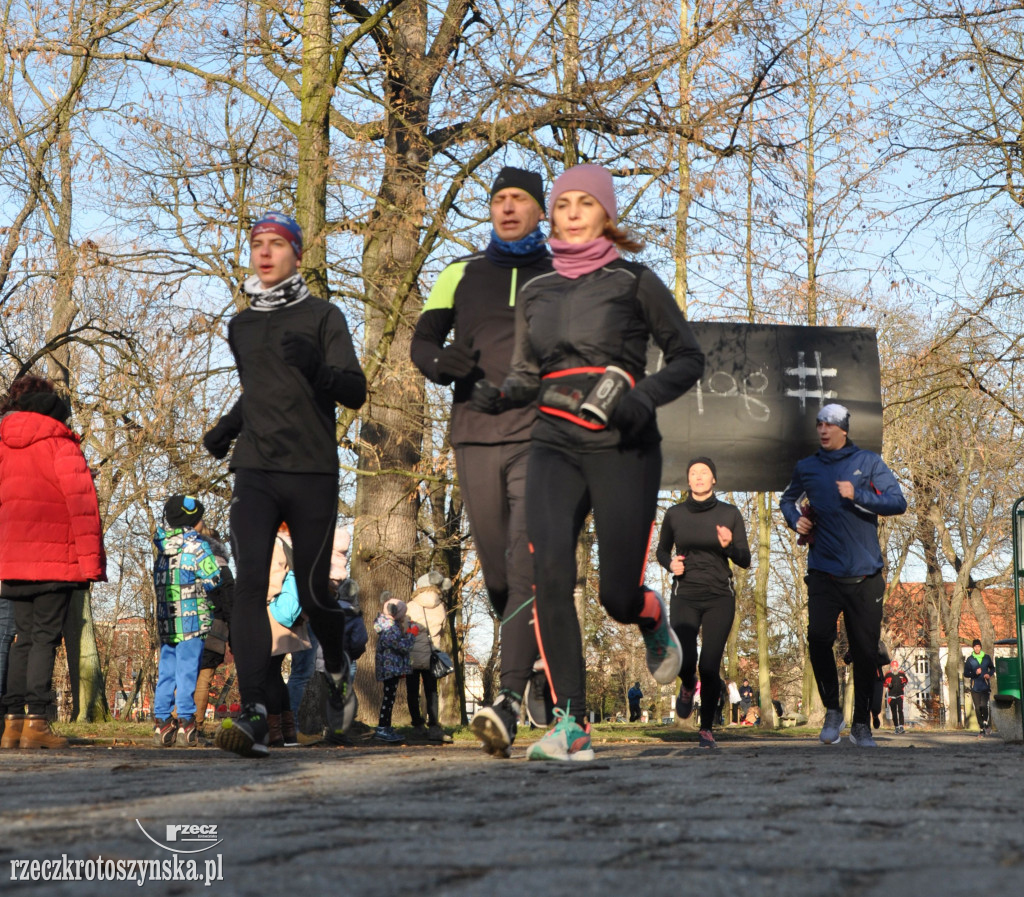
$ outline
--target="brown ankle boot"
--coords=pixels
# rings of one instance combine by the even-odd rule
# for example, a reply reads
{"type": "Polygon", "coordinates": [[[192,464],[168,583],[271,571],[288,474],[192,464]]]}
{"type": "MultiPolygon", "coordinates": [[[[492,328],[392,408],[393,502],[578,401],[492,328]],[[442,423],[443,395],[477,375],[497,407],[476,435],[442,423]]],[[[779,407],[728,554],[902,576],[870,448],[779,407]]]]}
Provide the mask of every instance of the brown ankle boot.
{"type": "Polygon", "coordinates": [[[52,730],[49,722],[44,715],[25,715],[19,747],[23,749],[56,749],[68,747],[68,739],[57,735],[52,730]]]}
{"type": "Polygon", "coordinates": [[[283,711],[281,715],[281,722],[283,741],[286,746],[294,746],[298,744],[297,732],[294,711],[283,711]]]}
{"type": "Polygon", "coordinates": [[[280,747],[284,745],[284,740],[282,728],[282,719],[280,714],[267,714],[268,738],[268,742],[270,746],[280,747]]]}
{"type": "Polygon", "coordinates": [[[4,717],[4,727],[2,740],[0,740],[0,749],[4,749],[19,748],[25,718],[23,714],[6,714],[4,717]]]}

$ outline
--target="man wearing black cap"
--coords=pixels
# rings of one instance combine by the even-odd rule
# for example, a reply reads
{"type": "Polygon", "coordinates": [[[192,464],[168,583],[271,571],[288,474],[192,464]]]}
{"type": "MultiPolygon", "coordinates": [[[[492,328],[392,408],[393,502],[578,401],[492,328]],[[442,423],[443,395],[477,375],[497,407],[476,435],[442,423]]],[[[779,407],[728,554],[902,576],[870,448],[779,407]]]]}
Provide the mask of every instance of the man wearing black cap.
{"type": "Polygon", "coordinates": [[[536,406],[509,409],[498,415],[483,414],[469,407],[474,383],[481,379],[500,384],[509,372],[513,347],[515,302],[518,288],[529,279],[553,269],[540,223],[545,216],[543,183],[539,173],[504,166],[492,185],[490,211],[492,237],[485,250],[452,262],[440,274],[424,306],[411,343],[411,359],[430,381],[455,387],[450,428],[461,492],[492,607],[501,617],[501,688],[497,701],[474,716],[473,729],[490,753],[504,755],[514,739],[521,703],[538,653],[532,627],[533,565],[525,528],[525,488],[527,455],[536,406]]]}
{"type": "Polygon", "coordinates": [[[977,720],[980,727],[982,736],[987,735],[990,727],[989,706],[990,688],[990,681],[995,672],[995,666],[990,656],[984,652],[980,639],[973,640],[972,652],[966,659],[964,669],[964,676],[970,685],[972,699],[977,720]]]}
{"type": "Polygon", "coordinates": [[[827,404],[818,412],[816,427],[821,447],[815,454],[798,462],[792,480],[779,502],[787,524],[809,544],[807,584],[808,594],[808,652],[826,714],[820,740],[827,744],[838,743],[845,723],[839,700],[838,678],[833,647],[840,613],[844,616],[853,664],[854,708],[849,740],[857,746],[875,747],[870,728],[870,714],[880,634],[885,586],[882,574],[883,562],[877,536],[878,517],[905,513],[907,505],[897,480],[878,454],[857,448],[848,438],[850,412],[840,404],[827,404]]]}

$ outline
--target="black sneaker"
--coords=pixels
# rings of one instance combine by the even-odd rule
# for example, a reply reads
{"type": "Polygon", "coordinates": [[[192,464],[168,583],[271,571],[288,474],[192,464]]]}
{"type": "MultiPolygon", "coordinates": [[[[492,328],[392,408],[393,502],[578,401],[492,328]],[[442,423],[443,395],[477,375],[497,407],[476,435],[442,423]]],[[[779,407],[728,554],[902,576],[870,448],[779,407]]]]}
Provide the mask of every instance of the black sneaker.
{"type": "Polygon", "coordinates": [[[154,719],[154,742],[157,746],[164,747],[169,747],[175,744],[175,738],[178,722],[175,718],[170,717],[166,719],[154,719]]]}
{"type": "Polygon", "coordinates": [[[263,758],[269,755],[269,732],[266,717],[266,710],[263,704],[243,704],[237,718],[224,720],[215,737],[215,744],[218,748],[245,757],[263,758]]]}
{"type": "Polygon", "coordinates": [[[340,683],[336,683],[333,676],[326,672],[322,674],[327,685],[327,696],[325,701],[326,739],[332,743],[339,743],[354,720],[358,710],[358,701],[354,688],[351,666],[346,657],[343,663],[342,670],[343,675],[340,683]]]}
{"type": "Polygon", "coordinates": [[[676,712],[678,720],[687,720],[693,713],[696,685],[692,688],[686,688],[681,682],[679,693],[676,700],[676,712]]]}
{"type": "Polygon", "coordinates": [[[198,745],[199,735],[195,717],[191,716],[185,721],[180,723],[177,729],[176,738],[176,742],[179,747],[194,747],[198,745]]]}
{"type": "Polygon", "coordinates": [[[520,709],[520,704],[507,692],[501,692],[492,705],[483,707],[475,714],[470,723],[472,732],[483,744],[484,750],[493,756],[506,758],[510,757],[510,750],[515,738],[520,709]]]}

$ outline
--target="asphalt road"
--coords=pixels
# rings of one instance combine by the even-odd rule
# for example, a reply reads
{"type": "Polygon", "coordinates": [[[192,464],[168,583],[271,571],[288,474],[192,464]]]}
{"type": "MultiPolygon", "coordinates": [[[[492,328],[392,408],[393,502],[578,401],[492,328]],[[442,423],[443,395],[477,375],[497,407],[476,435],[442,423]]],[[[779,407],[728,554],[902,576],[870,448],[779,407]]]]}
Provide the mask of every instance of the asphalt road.
{"type": "Polygon", "coordinates": [[[182,894],[211,893],[287,897],[302,895],[469,895],[491,897],[510,895],[786,895],[960,895],[1024,893],[1024,747],[960,734],[882,735],[878,750],[822,745],[812,738],[730,737],[726,732],[716,753],[701,752],[690,742],[596,744],[597,760],[587,764],[527,763],[520,748],[509,761],[492,760],[474,746],[307,748],[274,751],[266,761],[241,760],[211,748],[75,747],[57,753],[5,751],[0,756],[0,893],[33,895],[182,894]],[[190,858],[201,876],[221,877],[213,883],[149,880],[139,886],[140,862],[158,860],[159,874],[187,874],[190,858]],[[133,882],[37,880],[45,873],[88,875],[133,875],[133,882]]]}

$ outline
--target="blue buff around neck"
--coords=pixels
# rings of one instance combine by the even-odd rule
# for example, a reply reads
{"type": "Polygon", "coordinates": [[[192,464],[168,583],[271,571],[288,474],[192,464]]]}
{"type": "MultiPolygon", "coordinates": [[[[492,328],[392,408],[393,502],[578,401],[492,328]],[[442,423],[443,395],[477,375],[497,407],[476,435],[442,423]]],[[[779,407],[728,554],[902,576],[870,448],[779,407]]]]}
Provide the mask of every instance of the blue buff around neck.
{"type": "Polygon", "coordinates": [[[544,247],[546,238],[541,228],[538,226],[529,234],[517,241],[511,242],[502,240],[493,229],[489,248],[492,247],[502,253],[519,256],[531,254],[544,247]]]}

